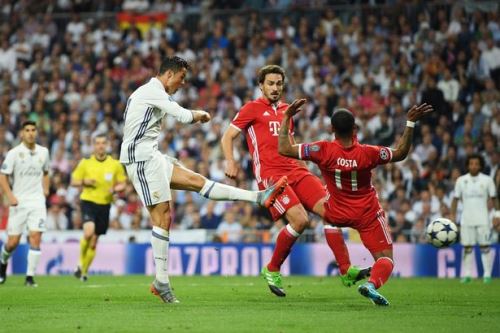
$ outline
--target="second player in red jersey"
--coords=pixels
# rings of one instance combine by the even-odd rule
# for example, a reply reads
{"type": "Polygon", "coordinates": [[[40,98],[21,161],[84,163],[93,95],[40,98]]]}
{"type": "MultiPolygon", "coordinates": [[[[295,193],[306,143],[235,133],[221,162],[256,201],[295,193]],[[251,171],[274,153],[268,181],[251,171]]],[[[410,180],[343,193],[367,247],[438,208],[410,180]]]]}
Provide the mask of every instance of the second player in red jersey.
{"type": "MultiPolygon", "coordinates": [[[[327,194],[321,181],[306,168],[304,163],[278,154],[278,141],[280,126],[289,104],[280,102],[285,82],[284,70],[276,65],[270,65],[262,68],[258,74],[259,86],[264,96],[244,105],[234,118],[230,126],[225,132],[222,138],[222,146],[226,162],[226,175],[231,178],[235,178],[238,171],[238,165],[233,156],[233,140],[244,132],[253,163],[253,169],[256,180],[260,189],[266,188],[283,176],[287,176],[289,184],[269,209],[273,219],[276,220],[283,216],[289,221],[288,225],[282,229],[277,239],[275,249],[270,262],[263,268],[262,273],[272,292],[278,296],[285,296],[280,273],[280,267],[288,255],[295,241],[309,224],[308,216],[306,211],[317,213],[321,210],[326,199],[327,194]]],[[[337,260],[344,285],[350,286],[367,275],[370,270],[362,270],[350,264],[348,252],[341,231],[328,225],[325,229],[325,237],[337,260]]],[[[287,133],[288,141],[295,143],[293,136],[293,124],[291,118],[287,133]]]]}
{"type": "Polygon", "coordinates": [[[295,100],[288,108],[284,115],[280,131],[279,142],[279,154],[297,159],[312,161],[318,165],[331,195],[319,214],[333,225],[351,227],[357,230],[365,247],[369,250],[375,260],[369,281],[358,287],[360,293],[378,305],[389,305],[388,301],[377,291],[388,279],[393,269],[392,252],[392,241],[385,218],[385,214],[380,205],[376,191],[371,182],[371,171],[379,165],[403,160],[409,152],[415,121],[419,120],[425,113],[432,111],[432,107],[425,104],[413,107],[409,110],[407,126],[396,149],[392,149],[385,147],[360,144],[355,137],[356,127],[352,113],[346,109],[337,109],[332,115],[331,119],[332,129],[336,137],[334,141],[321,141],[304,144],[293,144],[287,139],[291,118],[299,111],[305,100],[295,100]]]}

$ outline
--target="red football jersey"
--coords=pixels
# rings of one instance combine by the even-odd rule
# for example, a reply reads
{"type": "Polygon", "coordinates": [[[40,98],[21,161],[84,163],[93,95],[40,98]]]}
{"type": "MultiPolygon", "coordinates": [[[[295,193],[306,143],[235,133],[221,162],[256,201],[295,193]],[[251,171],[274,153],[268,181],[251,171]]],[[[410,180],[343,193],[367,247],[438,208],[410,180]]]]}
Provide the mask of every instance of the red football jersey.
{"type": "Polygon", "coordinates": [[[371,185],[371,170],[379,165],[388,163],[392,158],[392,152],[390,148],[378,146],[364,145],[354,140],[352,147],[344,148],[338,140],[332,141],[321,141],[308,144],[301,144],[299,149],[300,159],[314,161],[320,169],[330,194],[327,205],[328,209],[336,222],[356,222],[367,218],[380,210],[380,206],[375,188],[371,185]]]}
{"type": "MultiPolygon", "coordinates": [[[[268,180],[275,180],[284,175],[288,175],[299,170],[305,173],[310,172],[296,160],[283,156],[278,153],[278,139],[280,126],[283,119],[283,114],[289,104],[279,102],[276,108],[265,98],[260,98],[246,103],[232,121],[231,125],[244,132],[249,150],[253,161],[253,171],[259,186],[268,186],[268,184],[260,184],[268,180]]],[[[293,133],[293,121],[290,126],[291,133],[293,133]]]]}

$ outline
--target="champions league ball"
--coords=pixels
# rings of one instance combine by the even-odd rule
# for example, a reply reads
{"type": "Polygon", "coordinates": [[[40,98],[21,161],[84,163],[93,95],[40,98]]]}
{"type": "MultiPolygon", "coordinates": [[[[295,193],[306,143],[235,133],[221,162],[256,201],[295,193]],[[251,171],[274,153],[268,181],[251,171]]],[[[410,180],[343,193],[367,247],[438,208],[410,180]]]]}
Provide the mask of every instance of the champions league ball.
{"type": "Polygon", "coordinates": [[[426,229],[426,234],[428,242],[434,246],[438,248],[442,248],[447,247],[453,244],[457,241],[458,235],[458,229],[455,223],[448,219],[444,218],[437,218],[428,225],[426,229]]]}

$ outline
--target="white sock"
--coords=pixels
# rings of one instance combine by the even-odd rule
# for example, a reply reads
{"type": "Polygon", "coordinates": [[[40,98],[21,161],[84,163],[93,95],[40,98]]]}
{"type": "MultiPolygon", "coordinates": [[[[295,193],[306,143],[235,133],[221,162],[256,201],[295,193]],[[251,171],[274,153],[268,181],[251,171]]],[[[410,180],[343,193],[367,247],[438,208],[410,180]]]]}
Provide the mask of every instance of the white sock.
{"type": "Polygon", "coordinates": [[[491,256],[490,247],[486,248],[482,248],[481,251],[481,257],[483,268],[483,277],[491,277],[492,265],[491,260],[491,256]]]}
{"type": "Polygon", "coordinates": [[[29,276],[34,276],[36,271],[36,268],[38,264],[41,254],[41,253],[40,249],[34,249],[30,248],[28,252],[27,263],[27,271],[26,275],[29,276]]]}
{"type": "Polygon", "coordinates": [[[214,200],[229,201],[233,201],[240,200],[254,203],[258,200],[257,193],[259,192],[245,190],[241,189],[231,186],[209,180],[207,180],[199,193],[205,197],[214,200]]]}
{"type": "Polygon", "coordinates": [[[156,279],[161,283],[169,283],[168,268],[168,258],[169,236],[169,232],[159,227],[153,226],[152,231],[151,243],[152,247],[155,265],[156,271],[156,279]]]}
{"type": "Polygon", "coordinates": [[[4,264],[6,264],[12,253],[7,251],[5,247],[5,244],[3,244],[0,255],[0,262],[4,264]]]}
{"type": "Polygon", "coordinates": [[[473,250],[472,248],[470,252],[467,252],[464,248],[463,252],[462,263],[462,277],[471,277],[472,271],[472,262],[473,250]]]}
{"type": "Polygon", "coordinates": [[[294,230],[292,226],[289,224],[287,224],[286,227],[287,231],[293,236],[296,238],[298,238],[301,234],[294,230]]]}

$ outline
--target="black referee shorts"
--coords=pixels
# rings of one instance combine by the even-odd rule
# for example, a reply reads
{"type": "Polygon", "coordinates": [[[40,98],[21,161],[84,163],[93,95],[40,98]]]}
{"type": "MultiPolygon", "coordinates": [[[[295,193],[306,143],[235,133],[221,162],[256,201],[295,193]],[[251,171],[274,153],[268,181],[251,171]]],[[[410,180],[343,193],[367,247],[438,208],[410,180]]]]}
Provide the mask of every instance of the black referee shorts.
{"type": "Polygon", "coordinates": [[[94,203],[89,201],[81,200],[81,205],[82,223],[90,222],[94,222],[95,226],[95,235],[105,235],[109,226],[109,220],[110,204],[104,205],[94,203]]]}

